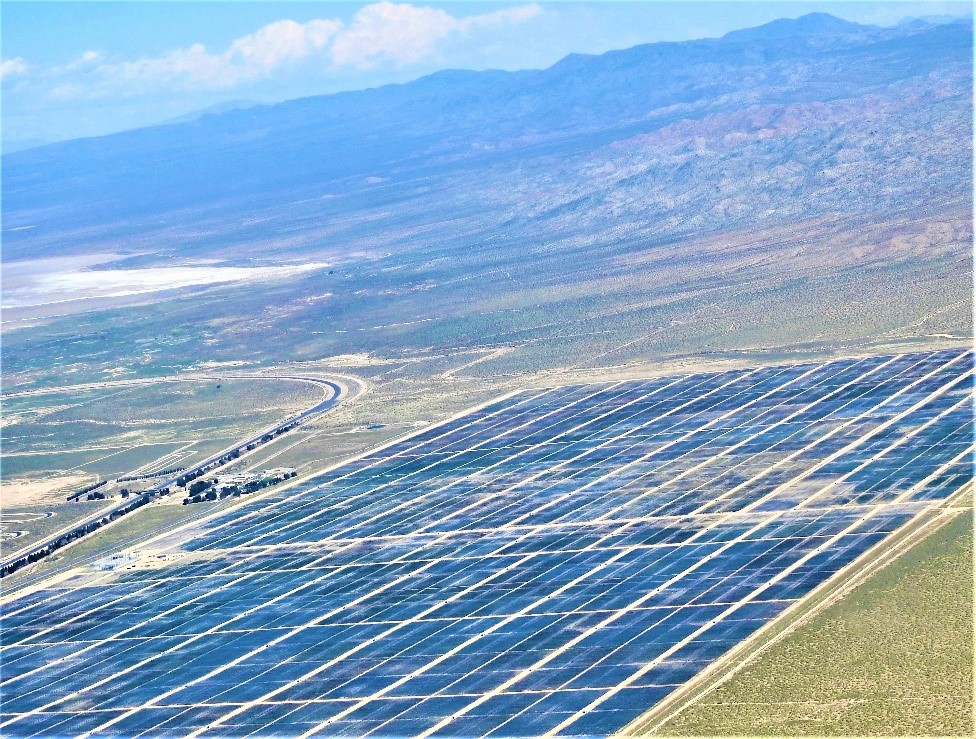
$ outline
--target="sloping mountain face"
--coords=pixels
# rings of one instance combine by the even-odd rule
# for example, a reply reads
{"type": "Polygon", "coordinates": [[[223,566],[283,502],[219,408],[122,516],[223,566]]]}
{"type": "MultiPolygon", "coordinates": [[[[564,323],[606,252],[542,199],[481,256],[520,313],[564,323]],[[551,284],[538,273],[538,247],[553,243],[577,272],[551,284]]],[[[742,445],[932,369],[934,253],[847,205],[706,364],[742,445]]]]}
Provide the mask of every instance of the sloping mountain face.
{"type": "Polygon", "coordinates": [[[972,334],[972,25],[966,22],[873,28],[817,14],[697,42],[653,44],[596,56],[572,55],[545,71],[442,72],[408,84],[207,115],[197,120],[26,150],[3,158],[4,260],[108,254],[130,256],[107,269],[197,264],[330,266],[271,283],[211,287],[147,297],[152,303],[56,317],[68,309],[53,305],[41,326],[8,310],[4,340],[4,382],[25,385],[71,380],[180,372],[203,360],[263,363],[363,354],[411,362],[416,355],[454,357],[474,351],[488,357],[465,372],[485,378],[714,356],[825,355],[966,341],[972,334]]]}
{"type": "MultiPolygon", "coordinates": [[[[970,190],[972,29],[968,22],[880,29],[817,14],[701,41],[652,44],[595,56],[571,55],[547,70],[522,72],[442,72],[412,83],[209,115],[194,121],[48,146],[3,157],[5,248],[7,259],[89,249],[94,241],[146,235],[160,224],[190,226],[253,217],[267,218],[263,233],[236,232],[232,222],[218,231],[242,247],[257,237],[263,242],[298,222],[346,220],[353,214],[404,206],[398,214],[419,226],[480,212],[487,226],[525,229],[531,235],[582,234],[611,227],[668,234],[836,212],[862,213],[960,200],[970,190]],[[425,205],[417,219],[408,215],[420,195],[425,205]]],[[[162,239],[179,252],[207,253],[220,245],[193,238],[162,239]]]]}

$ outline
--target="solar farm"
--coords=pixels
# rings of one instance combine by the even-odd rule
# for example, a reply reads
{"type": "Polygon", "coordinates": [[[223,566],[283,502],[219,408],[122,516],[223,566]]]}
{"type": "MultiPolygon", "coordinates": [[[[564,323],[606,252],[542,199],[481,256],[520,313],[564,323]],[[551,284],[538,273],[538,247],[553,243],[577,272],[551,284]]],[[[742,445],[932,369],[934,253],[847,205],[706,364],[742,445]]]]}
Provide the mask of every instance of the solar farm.
{"type": "Polygon", "coordinates": [[[290,487],[282,487],[155,544],[164,555],[152,567],[83,570],[4,600],[0,731],[5,736],[283,736],[470,737],[607,735],[617,733],[855,560],[921,514],[971,486],[973,443],[973,353],[941,351],[521,391],[387,445],[290,487]]]}

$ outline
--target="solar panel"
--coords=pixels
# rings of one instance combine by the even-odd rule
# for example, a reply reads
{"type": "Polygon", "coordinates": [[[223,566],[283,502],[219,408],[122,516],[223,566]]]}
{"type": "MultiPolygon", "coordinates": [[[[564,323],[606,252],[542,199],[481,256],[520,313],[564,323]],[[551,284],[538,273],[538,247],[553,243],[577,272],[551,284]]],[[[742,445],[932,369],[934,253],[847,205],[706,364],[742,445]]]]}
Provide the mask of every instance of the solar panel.
{"type": "Polygon", "coordinates": [[[941,351],[524,391],[385,446],[287,489],[244,503],[175,539],[185,555],[142,570],[88,571],[7,601],[3,606],[1,728],[5,736],[474,736],[605,735],[619,730],[918,514],[944,500],[972,481],[972,352],[941,351]]]}

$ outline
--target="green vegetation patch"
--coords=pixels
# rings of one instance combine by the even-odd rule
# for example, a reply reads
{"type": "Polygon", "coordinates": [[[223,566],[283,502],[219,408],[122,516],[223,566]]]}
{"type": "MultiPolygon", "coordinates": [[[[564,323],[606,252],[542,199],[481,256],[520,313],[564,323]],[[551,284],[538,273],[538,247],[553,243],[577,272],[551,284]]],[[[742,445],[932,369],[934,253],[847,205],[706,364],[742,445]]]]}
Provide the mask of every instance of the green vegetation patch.
{"type": "Polygon", "coordinates": [[[11,506],[4,504],[0,516],[0,555],[5,558],[17,551],[30,546],[36,542],[97,512],[106,507],[106,501],[102,500],[87,501],[83,500],[67,505],[58,505],[54,511],[51,506],[11,506]]]}
{"type": "Polygon", "coordinates": [[[961,514],[762,655],[738,674],[669,721],[658,733],[665,735],[766,735],[813,736],[862,735],[973,735],[973,514],[961,514]]]}

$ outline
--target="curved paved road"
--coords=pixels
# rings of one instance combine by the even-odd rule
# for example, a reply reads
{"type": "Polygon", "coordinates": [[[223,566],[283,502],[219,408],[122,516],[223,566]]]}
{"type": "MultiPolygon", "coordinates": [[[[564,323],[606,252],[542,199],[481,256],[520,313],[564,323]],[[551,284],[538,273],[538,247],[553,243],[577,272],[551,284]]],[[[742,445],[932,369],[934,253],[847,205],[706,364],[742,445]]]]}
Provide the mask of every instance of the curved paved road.
{"type": "Polygon", "coordinates": [[[275,376],[274,379],[291,380],[297,380],[311,382],[329,390],[327,397],[314,406],[269,428],[265,429],[254,436],[229,448],[224,449],[190,468],[181,471],[175,476],[161,482],[149,489],[146,493],[156,492],[175,483],[180,478],[209,467],[214,468],[223,465],[215,465],[220,459],[236,452],[243,453],[248,445],[265,443],[271,439],[261,442],[268,436],[276,437],[285,429],[299,425],[310,417],[328,410],[338,405],[343,393],[343,386],[330,381],[313,378],[282,376],[275,376]]]}
{"type": "MultiPolygon", "coordinates": [[[[144,505],[159,495],[160,491],[173,485],[179,478],[202,470],[212,471],[238,458],[251,444],[262,445],[301,424],[309,418],[329,410],[338,405],[342,399],[345,388],[338,383],[318,378],[290,376],[221,375],[225,378],[246,379],[271,379],[308,382],[318,385],[327,391],[325,398],[315,405],[264,430],[242,442],[221,451],[173,477],[156,484],[132,499],[126,500],[75,523],[37,542],[33,546],[18,552],[0,564],[0,578],[29,563],[28,558],[45,556],[87,535],[80,532],[59,546],[54,546],[56,542],[100,521],[116,519],[144,505]]],[[[13,393],[9,396],[42,394],[75,389],[91,389],[119,384],[136,384],[128,380],[115,383],[107,382],[94,385],[68,387],[13,393]]],[[[145,383],[180,381],[176,378],[151,378],[145,383]]],[[[213,380],[213,377],[180,378],[184,381],[213,380]]]]}

